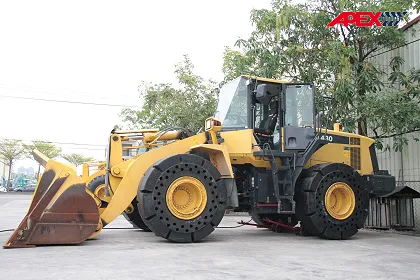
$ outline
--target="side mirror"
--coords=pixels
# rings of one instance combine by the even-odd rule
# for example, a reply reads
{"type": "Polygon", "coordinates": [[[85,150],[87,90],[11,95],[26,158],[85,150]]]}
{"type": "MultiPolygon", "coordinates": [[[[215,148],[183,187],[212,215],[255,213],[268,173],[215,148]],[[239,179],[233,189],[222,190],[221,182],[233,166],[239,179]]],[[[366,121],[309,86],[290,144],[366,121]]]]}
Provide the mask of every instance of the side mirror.
{"type": "Polygon", "coordinates": [[[270,99],[269,94],[268,96],[267,85],[265,84],[260,84],[257,86],[256,95],[256,99],[261,103],[265,105],[266,105],[269,103],[270,99]]]}

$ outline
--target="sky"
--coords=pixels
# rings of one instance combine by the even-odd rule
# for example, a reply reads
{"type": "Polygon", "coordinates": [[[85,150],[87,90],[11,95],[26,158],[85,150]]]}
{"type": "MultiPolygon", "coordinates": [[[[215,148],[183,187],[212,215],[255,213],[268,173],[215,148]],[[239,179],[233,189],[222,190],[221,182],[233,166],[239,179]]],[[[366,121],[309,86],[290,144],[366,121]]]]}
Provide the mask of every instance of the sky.
{"type": "MultiPolygon", "coordinates": [[[[121,124],[118,114],[123,107],[90,105],[17,99],[16,97],[59,100],[132,106],[139,106],[137,86],[143,81],[158,83],[175,82],[174,65],[181,60],[184,54],[188,54],[195,67],[195,73],[207,79],[222,80],[222,56],[225,46],[233,46],[238,37],[247,38],[252,29],[249,19],[250,11],[254,8],[270,8],[270,0],[193,1],[179,0],[175,1],[0,1],[0,138],[29,140],[36,139],[68,144],[57,144],[66,153],[82,153],[100,160],[104,159],[104,150],[111,130],[115,124],[121,124]]],[[[23,160],[15,164],[15,171],[20,166],[38,166],[33,160],[23,160]]]]}

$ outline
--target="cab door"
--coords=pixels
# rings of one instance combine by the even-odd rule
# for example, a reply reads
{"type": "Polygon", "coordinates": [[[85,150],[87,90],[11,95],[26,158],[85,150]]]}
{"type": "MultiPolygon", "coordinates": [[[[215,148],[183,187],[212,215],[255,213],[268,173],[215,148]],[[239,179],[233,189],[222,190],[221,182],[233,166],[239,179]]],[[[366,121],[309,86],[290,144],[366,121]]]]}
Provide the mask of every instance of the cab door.
{"type": "Polygon", "coordinates": [[[300,83],[298,84],[285,84],[282,92],[283,130],[282,141],[283,151],[294,151],[305,150],[306,148],[315,136],[314,113],[314,85],[309,83],[300,83]]]}

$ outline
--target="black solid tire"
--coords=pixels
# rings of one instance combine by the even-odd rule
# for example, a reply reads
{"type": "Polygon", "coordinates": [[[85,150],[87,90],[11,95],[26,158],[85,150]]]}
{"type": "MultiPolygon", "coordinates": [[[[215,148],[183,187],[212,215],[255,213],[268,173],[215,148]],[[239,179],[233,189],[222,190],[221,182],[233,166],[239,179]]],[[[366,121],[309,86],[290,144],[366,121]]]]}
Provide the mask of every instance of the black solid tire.
{"type": "Polygon", "coordinates": [[[105,183],[105,174],[101,174],[103,175],[100,175],[91,180],[87,186],[88,190],[89,189],[93,194],[97,188],[101,185],[104,185],[105,183]]]}
{"type": "MultiPolygon", "coordinates": [[[[144,223],[138,211],[137,201],[135,198],[132,203],[132,204],[134,208],[133,212],[130,214],[123,212],[123,215],[127,221],[131,223],[133,226],[141,229],[145,231],[149,231],[150,233],[150,230],[144,223]]],[[[101,185],[105,184],[105,173],[94,178],[87,186],[88,189],[93,193],[95,192],[96,188],[97,188],[101,185]]],[[[103,203],[104,207],[106,207],[108,203],[103,203]]]]}
{"type": "Polygon", "coordinates": [[[196,242],[208,236],[221,221],[224,215],[226,207],[226,198],[227,196],[225,183],[217,169],[207,160],[199,156],[190,154],[181,154],[167,157],[157,162],[147,170],[140,182],[138,190],[139,212],[148,227],[158,236],[174,242],[196,242]],[[190,220],[185,220],[177,218],[171,213],[166,204],[166,193],[168,188],[174,180],[183,176],[190,176],[200,180],[206,189],[207,197],[207,203],[202,213],[197,217],[190,220]]]}
{"type": "Polygon", "coordinates": [[[302,228],[311,235],[318,236],[329,239],[347,239],[357,233],[359,229],[363,227],[368,213],[369,198],[367,189],[360,174],[351,167],[345,164],[339,163],[330,163],[315,166],[303,171],[297,183],[296,202],[296,214],[301,223],[302,228]],[[345,183],[350,186],[354,193],[355,197],[355,207],[353,213],[347,218],[343,220],[338,220],[329,215],[325,207],[325,194],[328,188],[334,183],[340,181],[345,183]]]}
{"type": "Polygon", "coordinates": [[[151,232],[151,231],[148,226],[144,223],[143,219],[142,219],[138,210],[138,203],[136,197],[132,202],[133,208],[134,206],[133,212],[129,214],[124,211],[123,214],[123,215],[127,221],[131,223],[134,227],[141,229],[147,232],[151,232]]]}

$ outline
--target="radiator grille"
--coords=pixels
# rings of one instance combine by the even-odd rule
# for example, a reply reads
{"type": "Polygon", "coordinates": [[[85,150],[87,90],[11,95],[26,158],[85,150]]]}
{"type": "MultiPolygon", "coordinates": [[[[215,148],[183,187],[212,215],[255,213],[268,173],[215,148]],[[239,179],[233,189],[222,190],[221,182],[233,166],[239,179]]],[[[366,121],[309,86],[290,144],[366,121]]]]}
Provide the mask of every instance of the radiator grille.
{"type": "Polygon", "coordinates": [[[360,148],[356,147],[351,147],[350,150],[350,165],[356,170],[360,170],[361,168],[360,150],[360,148]]]}
{"type": "Polygon", "coordinates": [[[350,145],[360,145],[360,138],[356,138],[352,137],[350,139],[350,145]]]}

